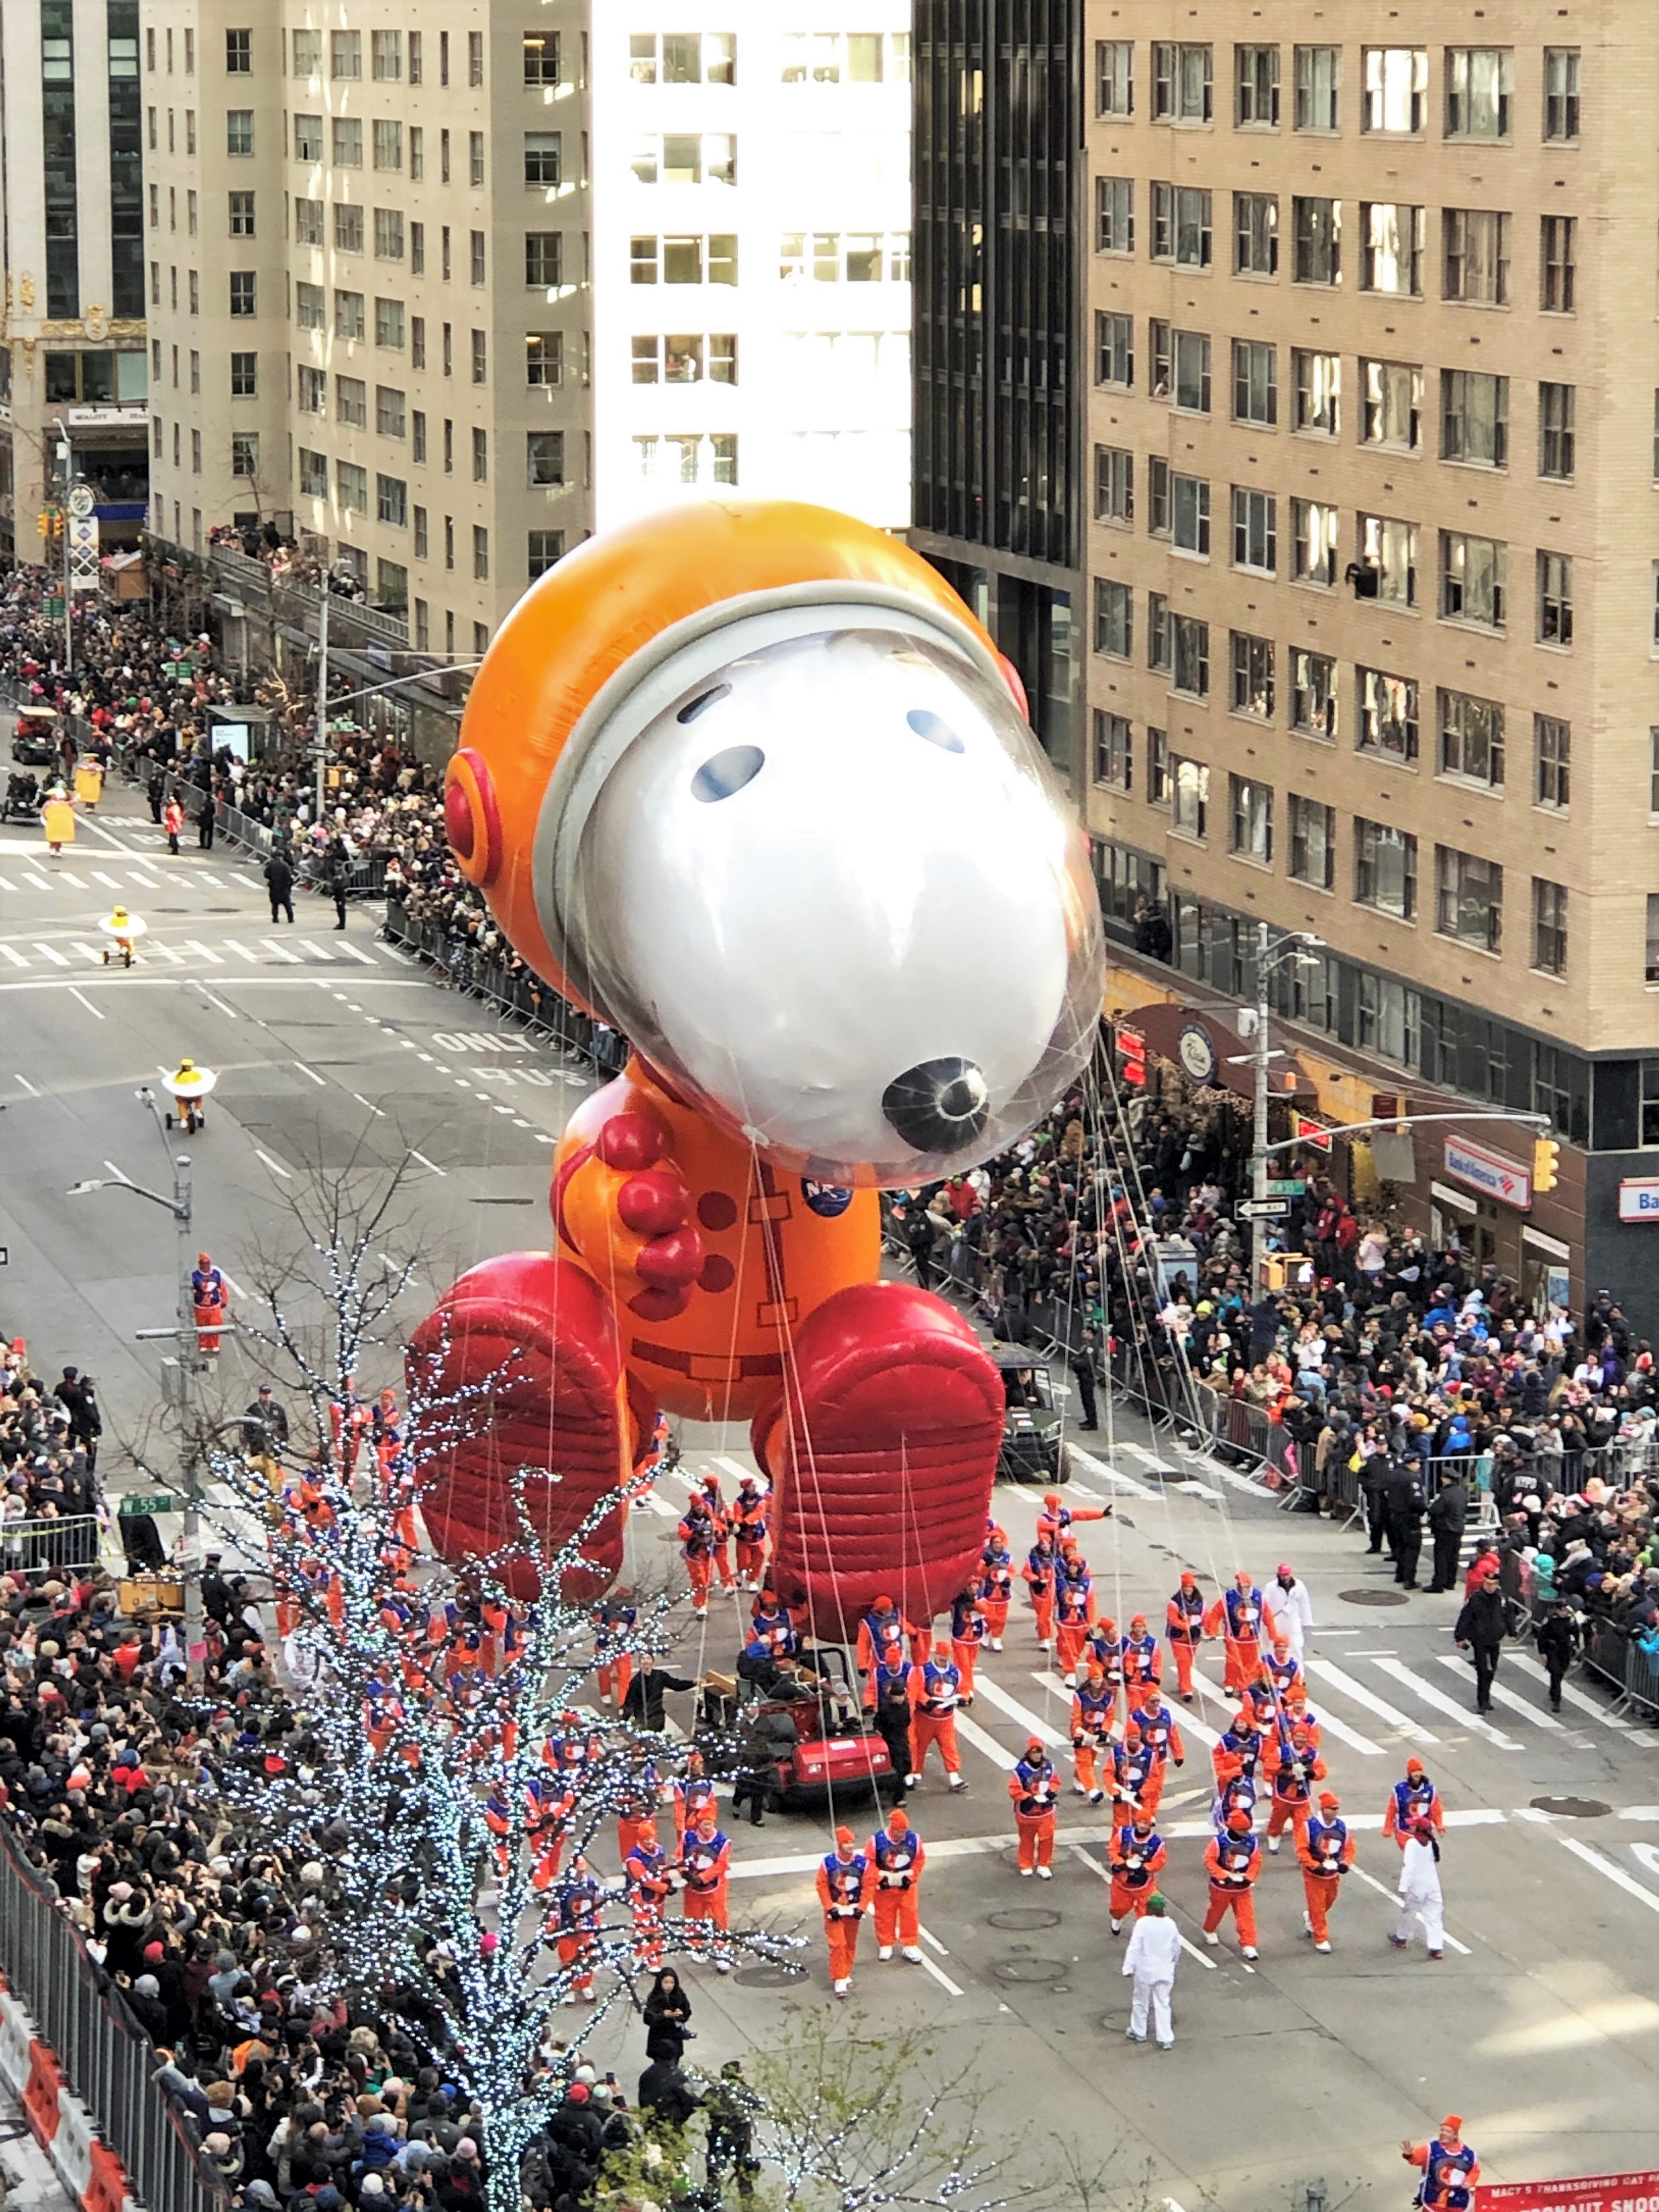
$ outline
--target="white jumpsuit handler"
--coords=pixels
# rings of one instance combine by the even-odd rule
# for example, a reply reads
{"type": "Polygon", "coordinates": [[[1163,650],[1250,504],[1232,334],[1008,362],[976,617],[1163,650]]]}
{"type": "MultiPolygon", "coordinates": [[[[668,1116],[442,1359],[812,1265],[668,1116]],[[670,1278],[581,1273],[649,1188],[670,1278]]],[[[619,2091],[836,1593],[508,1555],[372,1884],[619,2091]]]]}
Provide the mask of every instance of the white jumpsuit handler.
{"type": "Polygon", "coordinates": [[[1443,1954],[1444,1941],[1442,1893],[1438,1873],[1439,1848],[1429,1823],[1421,1820],[1415,1825],[1403,1849],[1399,1882],[1400,1913],[1397,1929],[1389,1940],[1395,1948],[1407,1948],[1419,1923],[1429,1958],[1438,1959],[1443,1954]]]}
{"type": "Polygon", "coordinates": [[[1148,1900],[1145,1915],[1136,1923],[1124,1960],[1123,1975],[1133,1978],[1129,2040],[1146,2042],[1150,2009],[1156,2041],[1162,2051],[1173,2046],[1171,1996],[1181,1948],[1180,1930],[1167,1915],[1166,1901],[1157,1893],[1148,1900]]]}

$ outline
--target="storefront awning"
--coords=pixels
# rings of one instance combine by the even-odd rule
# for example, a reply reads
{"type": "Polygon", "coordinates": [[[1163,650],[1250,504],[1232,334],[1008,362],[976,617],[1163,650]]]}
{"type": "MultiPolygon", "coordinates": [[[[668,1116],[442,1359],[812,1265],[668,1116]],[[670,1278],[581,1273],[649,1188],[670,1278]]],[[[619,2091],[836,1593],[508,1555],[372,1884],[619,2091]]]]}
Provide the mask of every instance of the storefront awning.
{"type": "MultiPolygon", "coordinates": [[[[1118,1017],[1116,1026],[1143,1035],[1150,1051],[1175,1065],[1194,1086],[1226,1089],[1248,1103],[1255,1100],[1255,1068],[1247,1057],[1251,1044],[1212,1011],[1157,1001],[1118,1017]]],[[[1317,1103],[1317,1090],[1295,1058],[1282,1051],[1268,1062],[1269,1097],[1308,1108],[1317,1103]]]]}

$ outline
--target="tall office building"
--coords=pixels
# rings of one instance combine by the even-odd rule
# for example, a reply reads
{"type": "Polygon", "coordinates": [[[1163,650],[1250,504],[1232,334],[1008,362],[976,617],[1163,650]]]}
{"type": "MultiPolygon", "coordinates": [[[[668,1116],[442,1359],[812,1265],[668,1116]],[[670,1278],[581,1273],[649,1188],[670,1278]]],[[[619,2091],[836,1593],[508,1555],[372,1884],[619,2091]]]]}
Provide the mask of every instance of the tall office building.
{"type": "Polygon", "coordinates": [[[0,11],[0,196],[3,200],[5,289],[3,344],[0,346],[0,548],[30,561],[41,557],[38,517],[69,469],[91,483],[106,544],[132,541],[143,519],[146,415],[138,65],[138,0],[10,0],[0,11]]]}
{"type": "Polygon", "coordinates": [[[1638,7],[1401,8],[1359,13],[1268,0],[1245,20],[1206,0],[1180,12],[1092,0],[1088,9],[1088,455],[1087,805],[1109,924],[1127,945],[1142,905],[1168,913],[1177,976],[1130,964],[1119,1006],[1197,1014],[1196,1073],[1219,1084],[1241,1047],[1224,1002],[1254,994],[1256,926],[1316,933],[1322,945],[1273,968],[1287,1076],[1314,1118],[1353,1122],[1395,1109],[1547,1114],[1563,1149],[1559,1190],[1534,1188],[1532,1130],[1510,1123],[1423,1127],[1401,1197],[1416,1221],[1498,1265],[1535,1298],[1616,1286],[1659,1307],[1653,1176],[1659,1168],[1658,345],[1652,316],[1659,191],[1631,136],[1656,94],[1651,19],[1638,7]]]}
{"type": "Polygon", "coordinates": [[[1034,724],[1049,753],[1070,770],[1077,754],[1081,693],[1074,647],[1085,537],[1079,456],[1082,265],[1074,248],[1082,222],[1081,0],[916,0],[915,486],[913,543],[949,577],[1023,672],[1034,724]]]}
{"type": "Polygon", "coordinates": [[[782,9],[763,0],[643,0],[631,9],[536,0],[480,8],[447,0],[247,8],[237,0],[198,0],[183,11],[143,0],[146,256],[152,373],[152,527],[192,550],[219,522],[273,516],[358,572],[374,605],[407,618],[411,645],[438,656],[478,653],[526,586],[590,532],[669,501],[738,491],[825,497],[896,527],[908,514],[909,41],[904,0],[829,0],[782,9]]]}

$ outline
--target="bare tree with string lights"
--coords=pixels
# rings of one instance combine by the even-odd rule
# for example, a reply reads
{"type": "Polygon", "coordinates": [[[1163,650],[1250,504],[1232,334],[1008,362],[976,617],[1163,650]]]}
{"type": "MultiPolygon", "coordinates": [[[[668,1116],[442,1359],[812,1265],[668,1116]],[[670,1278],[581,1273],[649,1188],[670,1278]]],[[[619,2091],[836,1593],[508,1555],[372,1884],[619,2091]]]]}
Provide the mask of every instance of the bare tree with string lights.
{"type": "MultiPolygon", "coordinates": [[[[454,1563],[437,1555],[426,1527],[437,1505],[433,1468],[459,1438],[479,1435],[512,1383],[515,1353],[462,1389],[443,1384],[450,1346],[441,1336],[408,1362],[408,1407],[359,1397],[364,1369],[397,1340],[394,1310],[410,1273],[385,1260],[400,1178],[359,1200],[348,1176],[318,1175],[290,1206],[308,1249],[251,1266],[241,1338],[307,1409],[284,1450],[248,1454],[238,1423],[220,1423],[198,1437],[213,1524],[246,1552],[254,1528],[264,1530],[297,1709],[294,1729],[228,1748],[219,1766],[225,1796],[294,1873],[308,1915],[301,1947],[320,1993],[359,2001],[431,2050],[478,2107],[493,2207],[518,2212],[521,2159],[560,2100],[566,2060],[552,2056],[560,2009],[579,2004],[593,2022],[632,2002],[636,1973],[666,1955],[779,1960],[793,1944],[764,1930],[674,1920],[586,1870],[592,1847],[616,1826],[686,1802],[684,1758],[667,1738],[602,1712],[593,1695],[599,1600],[609,1575],[595,1559],[600,1536],[650,1486],[649,1469],[620,1470],[616,1484],[561,1528],[556,1469],[524,1465],[507,1474],[508,1536],[489,1555],[454,1563]]],[[[667,1648],[673,1591],[639,1597],[605,1622],[605,1656],[639,1662],[667,1648]]],[[[665,1810],[661,1884],[676,1885],[676,1820],[665,1810]]]]}

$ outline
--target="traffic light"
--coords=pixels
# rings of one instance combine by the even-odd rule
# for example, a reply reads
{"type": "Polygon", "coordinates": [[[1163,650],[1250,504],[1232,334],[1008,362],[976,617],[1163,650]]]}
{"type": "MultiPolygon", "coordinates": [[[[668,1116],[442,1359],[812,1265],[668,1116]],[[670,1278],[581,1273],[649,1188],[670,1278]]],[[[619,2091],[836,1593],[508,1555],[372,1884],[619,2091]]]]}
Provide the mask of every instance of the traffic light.
{"type": "Polygon", "coordinates": [[[1546,1136],[1535,1139],[1534,1152],[1533,1190],[1534,1195],[1550,1191],[1558,1185],[1560,1146],[1553,1138],[1546,1136]]]}
{"type": "Polygon", "coordinates": [[[54,506],[48,506],[39,514],[37,527],[41,538],[53,543],[60,537],[63,525],[62,511],[54,506]]]}
{"type": "Polygon", "coordinates": [[[1127,1088],[1145,1088],[1146,1082],[1146,1039],[1142,1034],[1126,1029],[1120,1029],[1117,1033],[1117,1046],[1123,1060],[1122,1080],[1127,1088]]]}

